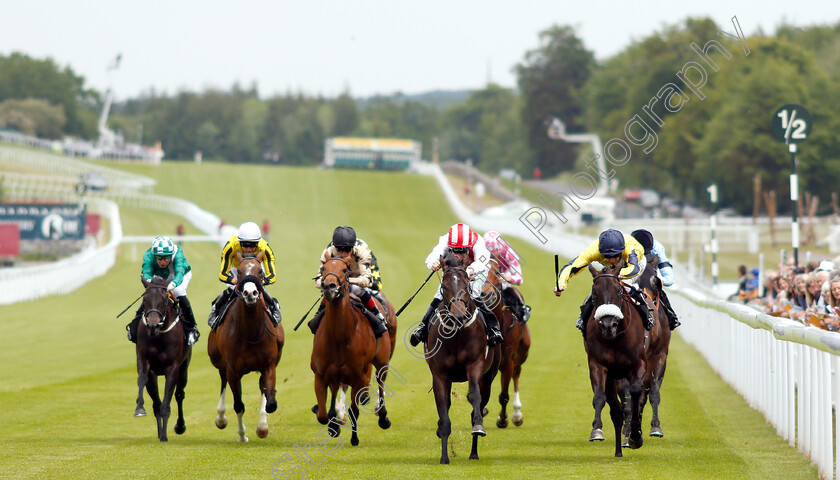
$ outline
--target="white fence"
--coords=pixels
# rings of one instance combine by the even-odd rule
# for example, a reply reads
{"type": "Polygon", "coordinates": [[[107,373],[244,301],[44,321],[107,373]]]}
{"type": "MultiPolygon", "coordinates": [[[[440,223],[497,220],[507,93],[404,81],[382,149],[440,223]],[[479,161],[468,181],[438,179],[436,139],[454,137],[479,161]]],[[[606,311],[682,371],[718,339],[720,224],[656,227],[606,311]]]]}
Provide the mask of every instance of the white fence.
{"type": "Polygon", "coordinates": [[[759,313],[749,307],[712,299],[692,288],[677,289],[678,295],[670,295],[674,308],[681,315],[680,337],[697,348],[716,372],[739,393],[775,427],[778,434],[818,465],[820,475],[829,478],[840,478],[840,465],[834,464],[835,452],[840,459],[840,446],[833,436],[833,427],[840,431],[840,417],[833,419],[833,408],[840,400],[840,356],[840,334],[759,313]]]}

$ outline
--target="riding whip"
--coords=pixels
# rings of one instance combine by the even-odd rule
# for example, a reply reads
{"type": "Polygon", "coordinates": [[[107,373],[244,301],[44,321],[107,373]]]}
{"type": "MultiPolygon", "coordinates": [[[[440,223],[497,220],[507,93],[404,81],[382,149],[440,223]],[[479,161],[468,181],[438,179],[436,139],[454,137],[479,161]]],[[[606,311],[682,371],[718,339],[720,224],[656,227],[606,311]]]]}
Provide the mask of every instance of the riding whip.
{"type": "Polygon", "coordinates": [[[556,288],[559,287],[559,264],[558,255],[554,255],[555,275],[555,284],[556,288]]]}
{"type": "Polygon", "coordinates": [[[142,294],[135,300],[122,311],[118,314],[116,318],[118,318],[124,313],[139,300],[142,298],[145,292],[142,294]]]}
{"type": "Polygon", "coordinates": [[[315,306],[321,299],[323,295],[323,294],[317,298],[316,301],[305,314],[294,328],[293,330],[296,331],[306,318],[315,306]]]}
{"type": "Polygon", "coordinates": [[[399,316],[401,312],[405,309],[420,291],[426,284],[432,276],[434,273],[434,271],[432,271],[427,278],[420,287],[415,294],[410,297],[401,308],[397,311],[395,315],[399,316]]]}

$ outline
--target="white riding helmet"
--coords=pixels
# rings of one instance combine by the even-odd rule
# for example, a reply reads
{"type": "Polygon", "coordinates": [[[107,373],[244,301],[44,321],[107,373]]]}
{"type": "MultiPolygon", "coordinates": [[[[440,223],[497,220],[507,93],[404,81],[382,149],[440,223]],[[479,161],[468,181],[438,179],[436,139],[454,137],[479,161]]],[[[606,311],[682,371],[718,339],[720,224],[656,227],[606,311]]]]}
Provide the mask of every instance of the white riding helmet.
{"type": "Polygon", "coordinates": [[[250,242],[258,242],[261,238],[261,234],[259,226],[253,222],[247,222],[242,224],[239,228],[238,233],[238,239],[241,243],[243,241],[250,242]]]}

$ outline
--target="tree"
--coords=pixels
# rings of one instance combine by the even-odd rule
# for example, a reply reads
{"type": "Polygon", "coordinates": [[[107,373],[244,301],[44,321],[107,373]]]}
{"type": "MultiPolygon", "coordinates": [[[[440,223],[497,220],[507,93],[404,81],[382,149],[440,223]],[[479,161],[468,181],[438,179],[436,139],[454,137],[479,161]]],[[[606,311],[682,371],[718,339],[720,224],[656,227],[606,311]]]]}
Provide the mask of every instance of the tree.
{"type": "Polygon", "coordinates": [[[0,127],[16,129],[25,134],[53,139],[61,137],[66,120],[63,107],[49,104],[46,100],[29,98],[24,100],[17,100],[11,99],[0,103],[0,127]]]}
{"type": "Polygon", "coordinates": [[[585,104],[581,91],[595,65],[593,51],[587,50],[573,27],[555,25],[539,34],[540,48],[526,52],[524,61],[516,67],[519,88],[524,98],[523,117],[528,130],[528,144],[534,152],[536,165],[546,174],[550,175],[572,167],[575,160],[575,151],[572,145],[554,141],[547,137],[545,120],[551,116],[559,116],[565,123],[568,131],[574,132],[582,130],[585,104]]]}
{"type": "Polygon", "coordinates": [[[332,134],[336,136],[343,136],[351,134],[360,126],[360,115],[355,101],[350,95],[348,90],[339,96],[334,102],[333,107],[335,118],[332,134]]]}

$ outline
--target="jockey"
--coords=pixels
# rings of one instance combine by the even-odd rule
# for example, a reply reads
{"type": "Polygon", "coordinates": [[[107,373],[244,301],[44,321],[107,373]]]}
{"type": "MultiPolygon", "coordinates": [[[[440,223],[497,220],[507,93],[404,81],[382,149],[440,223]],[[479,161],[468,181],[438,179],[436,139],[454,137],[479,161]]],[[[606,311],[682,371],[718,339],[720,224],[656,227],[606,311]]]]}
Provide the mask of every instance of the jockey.
{"type": "MultiPolygon", "coordinates": [[[[224,246],[221,256],[221,265],[218,277],[221,281],[229,285],[213,302],[208,324],[213,327],[218,323],[220,310],[225,304],[234,298],[234,289],[235,285],[231,284],[234,278],[231,272],[238,267],[237,253],[257,255],[259,252],[263,252],[262,264],[264,285],[269,285],[274,283],[276,279],[275,268],[275,257],[272,250],[266,240],[262,238],[259,226],[253,222],[245,222],[239,227],[238,234],[230,238],[224,246]]],[[[269,310],[276,326],[281,320],[281,312],[278,300],[271,297],[266,289],[262,289],[265,299],[265,303],[269,310]]]]}
{"type": "MultiPolygon", "coordinates": [[[[364,312],[370,323],[376,338],[381,337],[387,330],[387,322],[384,316],[377,307],[372,295],[376,295],[384,306],[384,300],[379,296],[378,291],[382,285],[378,275],[378,265],[376,278],[372,271],[372,253],[366,243],[357,237],[353,228],[348,226],[340,226],[335,228],[331,242],[322,253],[320,261],[320,267],[315,279],[315,286],[320,290],[324,265],[329,258],[341,258],[346,260],[350,269],[350,275],[348,279],[350,292],[358,297],[365,307],[364,312]]],[[[325,300],[321,301],[318,311],[308,325],[314,335],[325,312],[325,300]]]]}
{"type": "MultiPolygon", "coordinates": [[[[198,339],[200,334],[197,328],[190,302],[187,297],[187,289],[192,277],[191,267],[186,258],[182,249],[175,245],[169,237],[159,236],[154,239],[151,247],[144,252],[141,274],[148,282],[154,276],[165,278],[173,277],[166,290],[177,300],[181,310],[183,323],[188,346],[192,346],[198,339]]],[[[143,308],[142,303],[133,320],[126,326],[128,339],[136,344],[138,326],[143,314],[143,308]]]]}
{"type": "Polygon", "coordinates": [[[521,285],[523,281],[521,266],[519,262],[519,256],[505,239],[497,232],[490,231],[484,234],[484,241],[489,251],[496,255],[500,266],[501,287],[506,303],[509,302],[515,316],[525,323],[530,318],[530,307],[523,303],[518,295],[512,294],[512,285],[521,285]]]}
{"type": "Polygon", "coordinates": [[[662,284],[659,288],[660,298],[665,309],[669,322],[669,326],[671,331],[681,325],[662,286],[672,286],[675,281],[673,267],[666,254],[665,248],[661,243],[654,239],[652,235],[649,231],[643,229],[639,229],[632,232],[631,236],[635,238],[643,247],[645,251],[645,255],[652,255],[658,257],[658,277],[662,280],[662,284]]]}
{"type": "MultiPolygon", "coordinates": [[[[467,254],[470,265],[465,269],[473,280],[470,284],[470,295],[476,305],[480,310],[487,326],[488,342],[490,347],[504,340],[499,330],[499,321],[492,312],[480,298],[489,267],[490,255],[483,238],[471,230],[469,226],[459,223],[452,226],[447,233],[439,237],[438,243],[427,257],[425,261],[427,266],[432,272],[441,268],[440,257],[449,250],[456,254],[462,255],[467,254]]],[[[427,340],[429,320],[443,299],[441,286],[437,291],[433,300],[422,318],[421,322],[410,337],[410,342],[413,347],[427,340]]]]}
{"type": "MultiPolygon", "coordinates": [[[[628,293],[636,302],[638,310],[646,317],[645,329],[649,331],[654,323],[653,312],[645,296],[640,289],[635,288],[646,265],[643,248],[636,239],[613,229],[608,229],[601,233],[598,240],[594,241],[590,246],[562,268],[559,273],[557,285],[554,290],[555,296],[560,296],[567,286],[570,277],[575,275],[585,268],[592,262],[596,262],[614,267],[623,259],[627,266],[620,271],[619,276],[624,283],[629,284],[628,293]]],[[[581,316],[578,320],[576,325],[585,335],[586,323],[594,308],[590,293],[581,307],[581,316]]]]}

